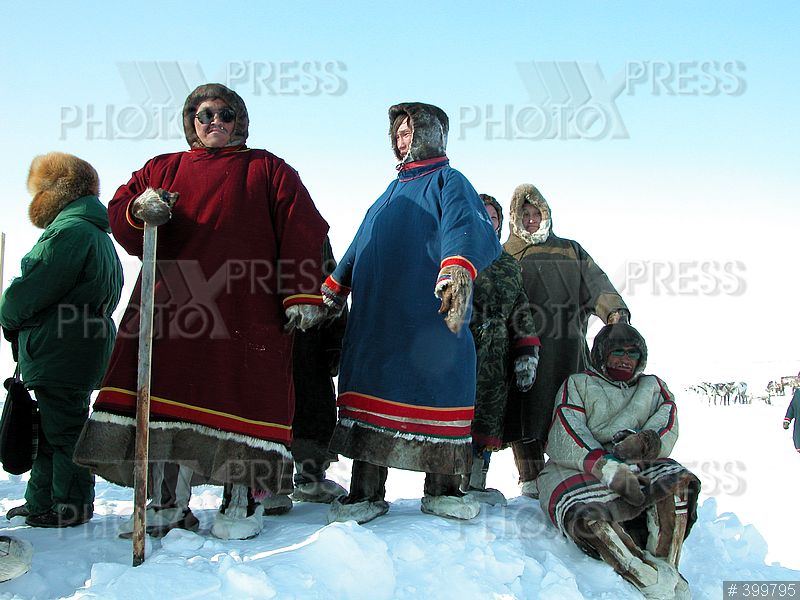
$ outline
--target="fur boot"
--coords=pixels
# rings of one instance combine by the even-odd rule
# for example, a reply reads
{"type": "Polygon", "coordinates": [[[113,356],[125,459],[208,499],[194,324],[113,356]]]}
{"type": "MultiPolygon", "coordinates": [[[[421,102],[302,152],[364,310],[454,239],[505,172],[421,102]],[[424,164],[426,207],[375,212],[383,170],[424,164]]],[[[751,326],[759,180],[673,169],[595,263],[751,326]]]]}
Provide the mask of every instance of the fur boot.
{"type": "Polygon", "coordinates": [[[355,521],[361,525],[387,513],[389,509],[389,504],[384,500],[371,501],[367,500],[358,502],[351,504],[343,504],[341,498],[333,501],[327,515],[327,523],[340,522],[355,521]]]}
{"type": "Polygon", "coordinates": [[[580,540],[595,549],[606,563],[625,579],[635,586],[645,598],[656,600],[673,600],[676,596],[676,589],[682,579],[674,566],[667,561],[639,548],[625,530],[618,523],[603,521],[588,521],[583,528],[584,532],[580,540]]]}
{"type": "Polygon", "coordinates": [[[347,490],[337,483],[329,479],[324,479],[320,481],[310,481],[296,485],[292,497],[293,500],[301,502],[309,502],[330,504],[337,498],[347,495],[347,490]]]}
{"type": "Polygon", "coordinates": [[[483,490],[469,490],[466,495],[477,501],[478,503],[487,504],[491,506],[507,506],[507,500],[504,495],[500,490],[493,488],[486,488],[483,490]]]}
{"type": "MultiPolygon", "coordinates": [[[[191,491],[192,469],[175,464],[153,463],[150,468],[153,487],[153,495],[145,513],[145,532],[152,537],[162,537],[175,528],[197,531],[199,527],[199,521],[188,507],[191,491]]],[[[118,536],[125,539],[132,537],[134,526],[134,518],[132,514],[129,519],[120,525],[118,529],[118,536]]]]}
{"type": "Polygon", "coordinates": [[[473,456],[473,463],[467,490],[467,494],[478,502],[494,506],[496,505],[507,506],[507,501],[504,495],[497,489],[485,487],[488,466],[485,461],[479,456],[473,456]]]}
{"type": "Polygon", "coordinates": [[[264,514],[272,516],[282,515],[288,513],[293,507],[292,499],[290,496],[281,494],[266,497],[261,500],[264,514]]]}
{"type": "Polygon", "coordinates": [[[474,518],[480,513],[480,503],[474,498],[469,495],[461,496],[448,496],[444,495],[436,496],[432,496],[427,494],[422,497],[421,506],[422,512],[448,518],[467,520],[474,518]]]}
{"type": "Polygon", "coordinates": [[[248,488],[240,484],[226,484],[225,489],[225,494],[223,505],[217,514],[210,533],[216,538],[228,540],[232,539],[239,540],[249,539],[257,536],[262,531],[264,507],[261,503],[255,502],[248,488]]]}
{"type": "MultiPolygon", "coordinates": [[[[145,513],[146,533],[152,537],[159,538],[164,536],[173,529],[183,529],[191,531],[197,531],[199,527],[199,521],[188,507],[171,507],[165,508],[148,506],[145,513]]],[[[132,537],[134,525],[134,517],[132,516],[118,527],[118,537],[128,539],[132,537]]]]}
{"type": "Polygon", "coordinates": [[[539,492],[537,480],[532,480],[523,482],[521,486],[521,494],[524,496],[535,499],[539,499],[539,492]]]}
{"type": "Polygon", "coordinates": [[[677,568],[679,564],[681,551],[686,532],[688,521],[688,509],[687,505],[688,493],[688,484],[682,480],[675,488],[672,495],[666,497],[647,509],[647,527],[648,531],[647,550],[657,557],[664,559],[677,568]]]}
{"type": "Polygon", "coordinates": [[[4,582],[15,578],[27,572],[30,568],[32,561],[32,555],[33,551],[32,546],[29,542],[13,537],[2,535],[0,538],[0,582],[4,582]]]}

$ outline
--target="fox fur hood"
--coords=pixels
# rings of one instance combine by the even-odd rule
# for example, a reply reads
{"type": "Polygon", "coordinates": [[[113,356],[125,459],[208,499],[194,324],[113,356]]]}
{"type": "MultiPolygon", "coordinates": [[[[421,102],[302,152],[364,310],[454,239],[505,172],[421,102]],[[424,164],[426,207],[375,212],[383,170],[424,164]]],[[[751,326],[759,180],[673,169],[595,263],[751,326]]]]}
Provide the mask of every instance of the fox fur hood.
{"type": "Polygon", "coordinates": [[[203,148],[204,146],[197,135],[195,127],[195,116],[198,108],[205,100],[221,99],[236,113],[234,128],[228,146],[239,146],[246,142],[249,131],[249,116],[243,99],[234,91],[221,84],[209,83],[200,86],[190,93],[185,102],[183,110],[183,123],[186,140],[191,148],[203,148]]]}
{"type": "Polygon", "coordinates": [[[35,227],[45,229],[68,204],[81,197],[99,195],[99,179],[96,170],[87,162],[73,155],[59,152],[53,152],[33,158],[30,168],[26,187],[33,198],[29,207],[29,218],[35,227]]]}
{"type": "Polygon", "coordinates": [[[626,383],[631,384],[643,373],[647,362],[647,347],[643,336],[632,326],[626,323],[616,323],[604,326],[595,337],[591,352],[591,364],[596,371],[607,377],[606,361],[611,351],[627,346],[633,346],[641,353],[641,357],[631,379],[626,383]]]}
{"type": "Polygon", "coordinates": [[[397,159],[403,164],[442,156],[446,155],[447,138],[449,129],[449,119],[443,110],[433,105],[416,102],[395,104],[389,108],[390,135],[392,148],[397,159]],[[401,156],[397,147],[396,136],[396,130],[400,124],[397,119],[402,115],[407,115],[413,132],[411,146],[406,156],[401,156]]]}
{"type": "Polygon", "coordinates": [[[510,228],[512,236],[516,236],[528,244],[537,245],[546,242],[552,231],[552,220],[551,211],[548,204],[536,187],[531,184],[521,184],[516,187],[512,196],[510,211],[510,228]],[[524,227],[522,221],[522,214],[525,204],[530,204],[540,211],[542,218],[539,229],[533,233],[529,233],[524,227]]]}
{"type": "Polygon", "coordinates": [[[500,238],[500,232],[502,231],[503,219],[503,215],[502,208],[499,202],[492,196],[485,194],[479,194],[479,195],[485,206],[493,206],[497,212],[499,224],[497,234],[499,240],[500,238]]]}

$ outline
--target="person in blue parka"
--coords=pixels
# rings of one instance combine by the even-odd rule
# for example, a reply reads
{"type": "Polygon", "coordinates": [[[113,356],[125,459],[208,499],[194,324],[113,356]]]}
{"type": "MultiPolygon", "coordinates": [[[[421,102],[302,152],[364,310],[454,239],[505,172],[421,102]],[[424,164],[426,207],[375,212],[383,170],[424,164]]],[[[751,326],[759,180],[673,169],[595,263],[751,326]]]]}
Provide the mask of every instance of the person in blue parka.
{"type": "Polygon", "coordinates": [[[420,103],[402,103],[389,108],[390,136],[399,174],[368,211],[350,247],[322,289],[325,304],[338,311],[352,290],[352,305],[344,339],[339,384],[339,419],[329,449],[354,459],[350,493],[332,504],[327,520],[367,522],[389,510],[384,498],[388,467],[426,472],[422,511],[446,517],[468,519],[478,515],[479,503],[459,490],[461,475],[471,472],[471,426],[474,410],[476,367],[475,347],[469,327],[472,283],[479,271],[499,257],[501,248],[478,193],[461,173],[450,167],[445,152],[449,118],[439,107],[420,103]]]}

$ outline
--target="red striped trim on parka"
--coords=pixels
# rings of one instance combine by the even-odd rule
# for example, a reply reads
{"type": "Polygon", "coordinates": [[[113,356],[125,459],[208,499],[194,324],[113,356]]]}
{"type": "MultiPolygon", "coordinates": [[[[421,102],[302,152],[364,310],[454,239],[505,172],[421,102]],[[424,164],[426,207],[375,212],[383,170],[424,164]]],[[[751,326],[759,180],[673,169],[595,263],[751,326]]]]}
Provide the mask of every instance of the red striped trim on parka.
{"type": "Polygon", "coordinates": [[[469,437],[471,433],[471,426],[474,413],[474,406],[463,407],[443,408],[411,405],[354,392],[345,392],[340,394],[337,402],[340,418],[346,417],[379,427],[410,434],[430,435],[439,437],[458,438],[469,437]]]}
{"type": "Polygon", "coordinates": [[[456,255],[448,257],[442,260],[440,266],[440,270],[451,265],[457,265],[465,268],[469,273],[473,281],[477,276],[478,272],[473,263],[466,258],[465,257],[456,255]]]}
{"type": "MultiPolygon", "coordinates": [[[[292,440],[292,426],[254,420],[218,411],[194,406],[151,395],[151,416],[161,416],[178,419],[228,432],[233,432],[264,440],[275,441],[289,445],[292,440]]],[[[96,410],[123,411],[127,413],[135,412],[137,394],[133,391],[119,388],[106,387],[101,389],[94,405],[96,410]]]]}
{"type": "Polygon", "coordinates": [[[286,297],[282,302],[284,309],[294,305],[305,304],[320,306],[324,305],[323,299],[322,295],[308,294],[295,294],[286,297]]]}

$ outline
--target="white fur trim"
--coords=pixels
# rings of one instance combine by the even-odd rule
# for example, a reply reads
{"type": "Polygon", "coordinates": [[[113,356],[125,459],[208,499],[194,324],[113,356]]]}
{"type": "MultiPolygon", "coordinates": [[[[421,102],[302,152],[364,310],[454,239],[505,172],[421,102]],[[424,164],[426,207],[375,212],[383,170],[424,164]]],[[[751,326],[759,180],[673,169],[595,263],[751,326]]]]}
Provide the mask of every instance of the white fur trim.
{"type": "MultiPolygon", "coordinates": [[[[241,434],[213,429],[209,427],[186,422],[170,422],[150,421],[150,429],[175,430],[188,430],[220,440],[228,440],[243,444],[255,449],[273,451],[288,459],[292,459],[292,454],[284,445],[274,442],[258,439],[241,434]]],[[[95,411],[90,415],[90,420],[100,423],[109,423],[136,428],[136,422],[134,418],[117,415],[101,411],[95,411]]]]}
{"type": "MultiPolygon", "coordinates": [[[[417,434],[412,434],[395,431],[391,434],[393,438],[399,438],[411,441],[426,442],[426,443],[461,444],[471,442],[471,436],[464,437],[455,439],[449,438],[444,439],[436,437],[430,437],[417,434]]],[[[350,428],[357,426],[369,429],[383,434],[390,435],[390,431],[386,429],[380,428],[367,423],[354,421],[351,419],[344,418],[339,420],[339,425],[350,428]]]]}

